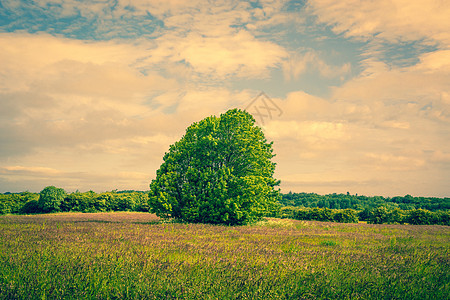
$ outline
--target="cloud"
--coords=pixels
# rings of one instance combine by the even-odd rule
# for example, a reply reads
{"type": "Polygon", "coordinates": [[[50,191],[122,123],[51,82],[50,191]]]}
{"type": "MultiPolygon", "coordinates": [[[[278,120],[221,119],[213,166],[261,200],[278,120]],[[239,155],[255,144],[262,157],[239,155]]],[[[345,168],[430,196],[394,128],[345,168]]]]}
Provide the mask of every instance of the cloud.
{"type": "Polygon", "coordinates": [[[103,172],[99,171],[95,172],[70,172],[58,170],[50,168],[40,167],[16,166],[7,166],[5,167],[0,167],[0,189],[12,192],[23,192],[26,185],[28,191],[29,190],[37,192],[41,190],[46,186],[52,185],[64,188],[68,192],[73,192],[77,190],[82,186],[89,186],[89,190],[94,190],[101,192],[117,189],[123,189],[148,190],[148,185],[150,178],[148,173],[125,171],[115,173],[103,172]]]}
{"type": "Polygon", "coordinates": [[[220,77],[224,77],[233,75],[239,77],[267,77],[269,68],[273,68],[280,64],[282,59],[286,54],[283,48],[273,43],[269,42],[260,41],[255,38],[246,31],[240,31],[230,36],[225,36],[214,38],[204,38],[196,34],[190,35],[179,44],[180,50],[180,58],[184,59],[187,63],[191,65],[195,72],[203,74],[208,74],[220,77]]]}
{"type": "Polygon", "coordinates": [[[200,5],[205,3],[205,1],[201,0],[186,1],[180,0],[123,0],[119,0],[118,3],[119,9],[126,9],[133,12],[136,15],[142,15],[148,12],[154,15],[161,16],[165,14],[176,14],[182,11],[197,7],[200,5]]]}
{"type": "MultiPolygon", "coordinates": [[[[207,80],[214,79],[222,80],[230,76],[258,78],[267,77],[271,68],[277,67],[286,56],[286,50],[277,44],[261,38],[257,38],[246,29],[246,25],[274,17],[283,6],[282,2],[272,3],[261,3],[264,13],[263,17],[256,17],[251,13],[256,9],[246,2],[235,1],[208,3],[204,1],[128,1],[107,2],[51,1],[43,0],[30,4],[25,2],[15,3],[5,2],[5,8],[18,18],[13,22],[25,22],[19,26],[9,28],[8,31],[27,30],[26,22],[30,21],[25,12],[38,11],[41,22],[37,21],[41,26],[48,24],[49,28],[41,28],[33,32],[46,31],[58,36],[82,39],[86,42],[65,39],[65,46],[71,46],[71,54],[66,59],[84,63],[94,60],[98,63],[105,64],[105,59],[114,64],[121,62],[129,67],[130,59],[134,59],[135,66],[140,71],[158,70],[172,75],[183,69],[187,80],[207,80]],[[103,43],[91,42],[96,47],[87,47],[88,40],[111,40],[103,43]],[[69,14],[74,18],[60,28],[61,18],[65,20],[69,14]],[[90,24],[88,29],[76,24],[81,19],[86,19],[85,23],[90,24]],[[134,22],[132,18],[126,17],[124,25],[121,19],[130,14],[138,19],[134,22]],[[162,23],[158,25],[147,25],[148,20],[162,23]],[[153,27],[149,35],[146,31],[148,27],[153,27]],[[128,42],[131,37],[135,38],[130,46],[128,42]]],[[[42,43],[40,53],[41,65],[48,65],[52,62],[61,61],[61,56],[66,55],[59,50],[58,41],[47,36],[48,43],[42,43]]],[[[36,43],[43,42],[44,36],[40,34],[35,37],[20,35],[16,37],[4,35],[7,39],[14,39],[13,44],[18,46],[22,37],[22,43],[16,57],[33,59],[22,55],[29,47],[24,44],[29,39],[33,48],[36,43]]],[[[23,64],[36,63],[25,60],[23,64]]],[[[19,78],[10,78],[13,83],[19,78]]]]}
{"type": "Polygon", "coordinates": [[[271,122],[264,128],[268,137],[272,139],[285,139],[296,140],[306,148],[310,150],[314,150],[315,152],[325,150],[329,151],[335,148],[336,143],[341,144],[349,138],[346,134],[345,124],[337,122],[298,121],[277,121],[279,120],[271,122]]]}
{"type": "Polygon", "coordinates": [[[290,56],[289,59],[283,62],[283,68],[284,76],[286,80],[297,80],[301,76],[309,72],[312,70],[316,70],[321,76],[329,78],[337,77],[341,77],[349,73],[351,68],[349,63],[344,64],[341,66],[336,66],[327,64],[324,60],[320,58],[318,54],[314,51],[308,51],[303,54],[295,53],[290,56]]]}
{"type": "Polygon", "coordinates": [[[14,155],[17,149],[31,149],[36,146],[72,145],[76,143],[128,136],[130,130],[135,130],[136,134],[144,134],[140,128],[148,128],[143,121],[157,112],[148,105],[148,101],[157,94],[172,88],[178,89],[177,80],[170,79],[151,71],[143,73],[136,64],[147,55],[147,49],[139,45],[130,45],[117,42],[86,42],[54,37],[49,35],[11,34],[0,34],[0,47],[6,50],[0,54],[0,61],[3,67],[0,71],[0,95],[2,102],[0,113],[4,118],[0,123],[0,133],[8,142],[7,150],[2,149],[2,155],[14,155]]]}
{"type": "Polygon", "coordinates": [[[272,119],[264,128],[267,137],[274,142],[275,156],[283,189],[310,191],[342,192],[364,190],[366,194],[400,195],[410,193],[437,195],[437,190],[443,191],[446,184],[444,178],[450,174],[447,165],[450,132],[448,124],[448,110],[450,101],[447,93],[449,80],[445,54],[435,53],[437,55],[424,54],[415,66],[392,68],[378,61],[371,62],[369,71],[361,74],[339,87],[335,87],[330,98],[326,99],[301,92],[289,93],[285,99],[273,99],[283,111],[283,116],[272,119]],[[416,183],[412,188],[411,181],[416,183]]]}
{"type": "Polygon", "coordinates": [[[0,55],[3,67],[0,71],[0,96],[2,103],[0,110],[0,135],[3,145],[0,150],[0,166],[3,166],[1,179],[3,186],[15,186],[19,189],[43,189],[42,185],[54,184],[67,188],[85,186],[98,190],[121,188],[146,189],[170,144],[180,139],[186,127],[208,115],[219,114],[233,107],[241,107],[252,98],[253,91],[235,91],[219,86],[199,86],[182,83],[181,78],[162,71],[146,60],[152,52],[148,43],[131,44],[118,41],[79,41],[45,34],[3,33],[0,37],[0,46],[5,49],[0,55]]]}
{"type": "Polygon", "coordinates": [[[57,35],[88,40],[108,40],[116,38],[145,37],[157,36],[162,27],[163,23],[155,17],[146,11],[141,11],[127,4],[123,7],[119,1],[107,1],[45,0],[32,1],[16,0],[12,1],[8,0],[2,2],[3,6],[5,21],[0,28],[10,32],[13,31],[23,30],[30,33],[45,32],[51,33],[57,35]]]}
{"type": "Polygon", "coordinates": [[[449,51],[443,50],[421,55],[417,64],[409,67],[389,67],[380,61],[372,60],[366,62],[366,70],[356,77],[339,87],[335,88],[332,98],[340,102],[355,103],[360,103],[359,109],[352,113],[354,117],[377,119],[381,122],[387,121],[392,123],[394,120],[405,125],[408,119],[413,118],[416,122],[425,118],[448,123],[450,119],[450,112],[448,106],[448,95],[446,91],[450,90],[450,80],[449,51]]]}
{"type": "Polygon", "coordinates": [[[441,168],[443,165],[447,167],[445,168],[450,168],[450,152],[446,151],[438,150],[436,151],[434,151],[431,158],[431,161],[440,165],[441,168]]]}
{"type": "Polygon", "coordinates": [[[19,174],[25,174],[29,173],[36,174],[34,173],[41,174],[49,176],[47,175],[57,175],[61,173],[61,172],[57,170],[52,168],[40,167],[34,167],[14,166],[7,166],[3,167],[0,167],[3,173],[4,172],[13,172],[19,174]]]}
{"type": "MultiPolygon", "coordinates": [[[[252,97],[247,91],[236,93],[220,87],[198,87],[180,84],[179,79],[168,78],[153,70],[151,62],[144,60],[152,51],[142,44],[132,45],[109,41],[91,42],[84,42],[46,35],[14,34],[0,34],[0,46],[5,49],[0,55],[0,60],[4,66],[0,71],[0,92],[3,104],[0,113],[5,118],[1,123],[0,133],[8,140],[8,150],[2,155],[14,154],[17,148],[23,148],[23,140],[29,145],[23,149],[31,149],[36,146],[65,146],[103,141],[131,136],[148,136],[158,132],[164,133],[177,130],[209,114],[216,114],[240,105],[252,97]]],[[[236,72],[240,68],[245,69],[244,61],[249,61],[251,56],[243,51],[230,58],[230,63],[225,65],[223,76],[229,72],[236,72]]],[[[192,50],[189,60],[200,69],[205,68],[209,72],[214,72],[192,50]]],[[[266,62],[255,60],[255,65],[248,64],[248,72],[260,73],[264,70],[266,62]]],[[[245,40],[249,35],[237,35],[237,40],[245,40]]],[[[258,41],[251,41],[248,50],[254,45],[258,45],[258,41]]],[[[226,52],[223,61],[227,60],[227,54],[232,55],[232,51],[226,52]]],[[[218,48],[211,47],[218,51],[220,42],[214,41],[218,48]]]]}
{"type": "Polygon", "coordinates": [[[429,43],[438,43],[441,45],[446,45],[450,44],[450,33],[448,30],[450,23],[448,16],[450,13],[450,6],[448,2],[437,0],[432,0],[424,2],[419,1],[397,0],[365,1],[352,0],[339,2],[328,0],[312,0],[308,2],[310,10],[318,17],[318,22],[329,24],[335,33],[359,39],[382,39],[390,42],[420,40],[424,40],[429,43]]]}
{"type": "Polygon", "coordinates": [[[258,39],[245,30],[236,30],[232,32],[218,36],[205,36],[196,32],[192,32],[184,36],[173,34],[167,34],[155,40],[147,58],[142,62],[149,65],[155,65],[173,74],[172,70],[181,70],[185,76],[184,80],[198,80],[216,83],[232,76],[240,78],[267,78],[271,70],[278,67],[287,55],[286,50],[275,43],[258,39]]]}
{"type": "Polygon", "coordinates": [[[408,156],[402,155],[396,155],[389,153],[382,153],[384,154],[376,153],[366,153],[367,162],[368,162],[367,168],[394,171],[415,171],[425,166],[426,161],[420,158],[420,152],[417,158],[413,155],[408,156]]]}
{"type": "Polygon", "coordinates": [[[83,186],[98,190],[121,188],[146,189],[170,144],[180,139],[187,126],[210,115],[217,115],[232,107],[245,108],[263,89],[283,112],[265,123],[263,129],[268,139],[274,141],[278,174],[284,189],[337,192],[360,189],[375,193],[443,193],[448,190],[445,178],[450,177],[448,159],[450,110],[450,64],[448,22],[448,5],[437,1],[421,4],[397,0],[377,3],[355,1],[336,3],[325,0],[312,0],[299,8],[286,1],[203,1],[121,0],[115,1],[40,0],[36,1],[3,1],[0,16],[4,20],[0,28],[0,139],[0,186],[39,190],[50,184],[76,188],[83,186]],[[331,28],[337,35],[331,35],[327,28],[331,28]]]}
{"type": "MultiPolygon", "coordinates": [[[[259,29],[270,27],[285,23],[288,14],[283,8],[288,1],[261,1],[252,4],[247,1],[208,1],[204,0],[184,1],[172,0],[168,1],[154,0],[85,1],[67,0],[11,1],[7,0],[3,2],[4,14],[6,21],[2,27],[8,31],[24,30],[33,33],[44,31],[59,35],[86,40],[107,40],[120,38],[131,39],[153,38],[176,32],[178,36],[185,36],[190,33],[195,33],[207,37],[217,37],[231,35],[238,28],[250,30],[256,34],[260,33],[259,29]]],[[[297,19],[290,15],[290,22],[297,19]]]]}
{"type": "MultiPolygon", "coordinates": [[[[149,82],[143,82],[144,76],[137,75],[138,68],[134,67],[140,60],[148,55],[145,45],[135,45],[122,42],[88,42],[52,36],[47,34],[25,34],[1,33],[0,38],[0,44],[3,50],[0,56],[0,61],[2,65],[0,87],[1,91],[15,91],[30,88],[35,80],[50,80],[54,78],[66,79],[71,76],[84,75],[86,67],[96,71],[97,80],[102,79],[105,83],[109,80],[115,80],[108,85],[110,89],[120,84],[124,87],[130,83],[127,76],[138,78],[137,82],[141,84],[140,89],[149,82]],[[108,74],[115,68],[113,74],[108,74]],[[123,81],[124,77],[128,81],[123,81]]],[[[157,82],[152,86],[158,86],[161,82],[157,82]]],[[[136,89],[136,84],[130,87],[136,89]]],[[[91,88],[96,87],[93,83],[91,88]]]]}
{"type": "Polygon", "coordinates": [[[449,72],[450,68],[450,50],[440,50],[421,55],[420,59],[420,63],[415,66],[414,69],[422,71],[426,73],[435,72],[441,72],[439,71],[449,72]]]}

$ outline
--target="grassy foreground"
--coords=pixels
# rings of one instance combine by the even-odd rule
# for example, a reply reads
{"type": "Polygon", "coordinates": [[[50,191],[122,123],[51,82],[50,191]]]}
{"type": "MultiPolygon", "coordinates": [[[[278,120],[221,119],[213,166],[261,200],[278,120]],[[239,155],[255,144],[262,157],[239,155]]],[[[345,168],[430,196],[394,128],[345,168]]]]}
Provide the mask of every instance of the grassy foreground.
{"type": "Polygon", "coordinates": [[[0,216],[0,299],[240,299],[450,299],[450,226],[377,225],[328,223],[309,221],[270,219],[251,226],[234,227],[193,224],[162,223],[153,215],[145,213],[99,213],[93,214],[66,213],[50,215],[12,215],[0,216]]]}

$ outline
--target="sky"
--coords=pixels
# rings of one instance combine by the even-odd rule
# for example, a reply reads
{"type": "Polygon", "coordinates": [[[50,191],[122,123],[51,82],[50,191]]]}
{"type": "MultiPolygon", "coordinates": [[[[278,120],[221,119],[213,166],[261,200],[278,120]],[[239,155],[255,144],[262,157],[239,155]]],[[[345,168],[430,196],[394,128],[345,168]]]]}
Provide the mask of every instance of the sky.
{"type": "Polygon", "coordinates": [[[71,191],[147,190],[170,146],[181,138],[189,125],[211,115],[217,116],[233,108],[245,109],[252,114],[268,140],[272,141],[277,165],[275,177],[281,181],[281,191],[392,196],[401,195],[450,197],[450,11],[450,2],[445,0],[312,0],[294,1],[112,0],[0,0],[0,192],[39,191],[50,184],[71,191]]]}

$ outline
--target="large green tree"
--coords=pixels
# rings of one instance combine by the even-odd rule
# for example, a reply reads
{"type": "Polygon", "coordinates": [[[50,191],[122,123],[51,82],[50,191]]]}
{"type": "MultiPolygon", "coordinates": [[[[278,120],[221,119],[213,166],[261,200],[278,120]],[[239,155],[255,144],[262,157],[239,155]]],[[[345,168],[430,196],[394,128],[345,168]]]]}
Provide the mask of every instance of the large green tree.
{"type": "Polygon", "coordinates": [[[174,218],[190,222],[195,222],[221,224],[247,224],[255,221],[278,208],[279,192],[275,187],[280,183],[273,177],[276,164],[270,160],[274,157],[272,146],[272,142],[267,142],[261,129],[255,125],[255,120],[249,113],[236,109],[231,109],[219,117],[211,116],[189,126],[181,140],[170,146],[169,152],[165,154],[163,163],[157,173],[157,178],[150,184],[149,205],[152,211],[161,217],[174,218]]]}
{"type": "Polygon", "coordinates": [[[66,192],[61,188],[57,188],[53,186],[49,186],[45,188],[40,192],[39,197],[38,204],[41,211],[45,213],[61,211],[61,203],[63,202],[65,195],[66,197],[66,192]]]}

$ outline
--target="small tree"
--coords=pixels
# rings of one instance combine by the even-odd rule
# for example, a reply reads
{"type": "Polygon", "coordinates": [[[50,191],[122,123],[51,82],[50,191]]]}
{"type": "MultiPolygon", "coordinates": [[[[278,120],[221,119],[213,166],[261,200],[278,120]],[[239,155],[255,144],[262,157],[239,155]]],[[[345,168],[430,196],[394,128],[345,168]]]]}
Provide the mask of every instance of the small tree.
{"type": "Polygon", "coordinates": [[[39,213],[40,211],[40,207],[38,201],[34,200],[29,200],[31,201],[26,202],[19,212],[22,214],[28,214],[39,213]]]}
{"type": "Polygon", "coordinates": [[[389,223],[396,224],[403,224],[405,219],[405,212],[398,208],[395,208],[388,213],[388,217],[389,223]]]}
{"type": "Polygon", "coordinates": [[[433,224],[433,213],[427,210],[421,209],[413,209],[415,210],[410,210],[408,215],[406,219],[408,223],[415,225],[426,225],[433,224]]]}
{"type": "Polygon", "coordinates": [[[48,186],[41,191],[39,195],[39,199],[38,203],[41,210],[44,213],[60,211],[61,209],[60,205],[66,195],[66,193],[63,189],[54,187],[55,186],[48,186]]]}
{"type": "Polygon", "coordinates": [[[389,220],[389,214],[386,208],[382,206],[381,206],[372,210],[370,213],[367,221],[371,224],[380,224],[387,223],[389,220]]]}
{"type": "Polygon", "coordinates": [[[352,209],[343,209],[345,210],[340,210],[334,213],[333,219],[335,222],[346,223],[358,223],[359,219],[356,211],[352,209]]]}
{"type": "Polygon", "coordinates": [[[170,146],[169,152],[165,154],[163,163],[157,173],[157,178],[150,184],[149,203],[151,211],[162,217],[170,217],[190,222],[233,224],[246,224],[257,220],[266,214],[278,208],[279,192],[274,188],[280,183],[273,178],[275,164],[270,160],[275,156],[272,152],[272,143],[267,142],[261,129],[255,125],[255,121],[249,113],[237,109],[233,109],[218,117],[209,117],[188,127],[185,134],[181,140],[170,146]]]}

